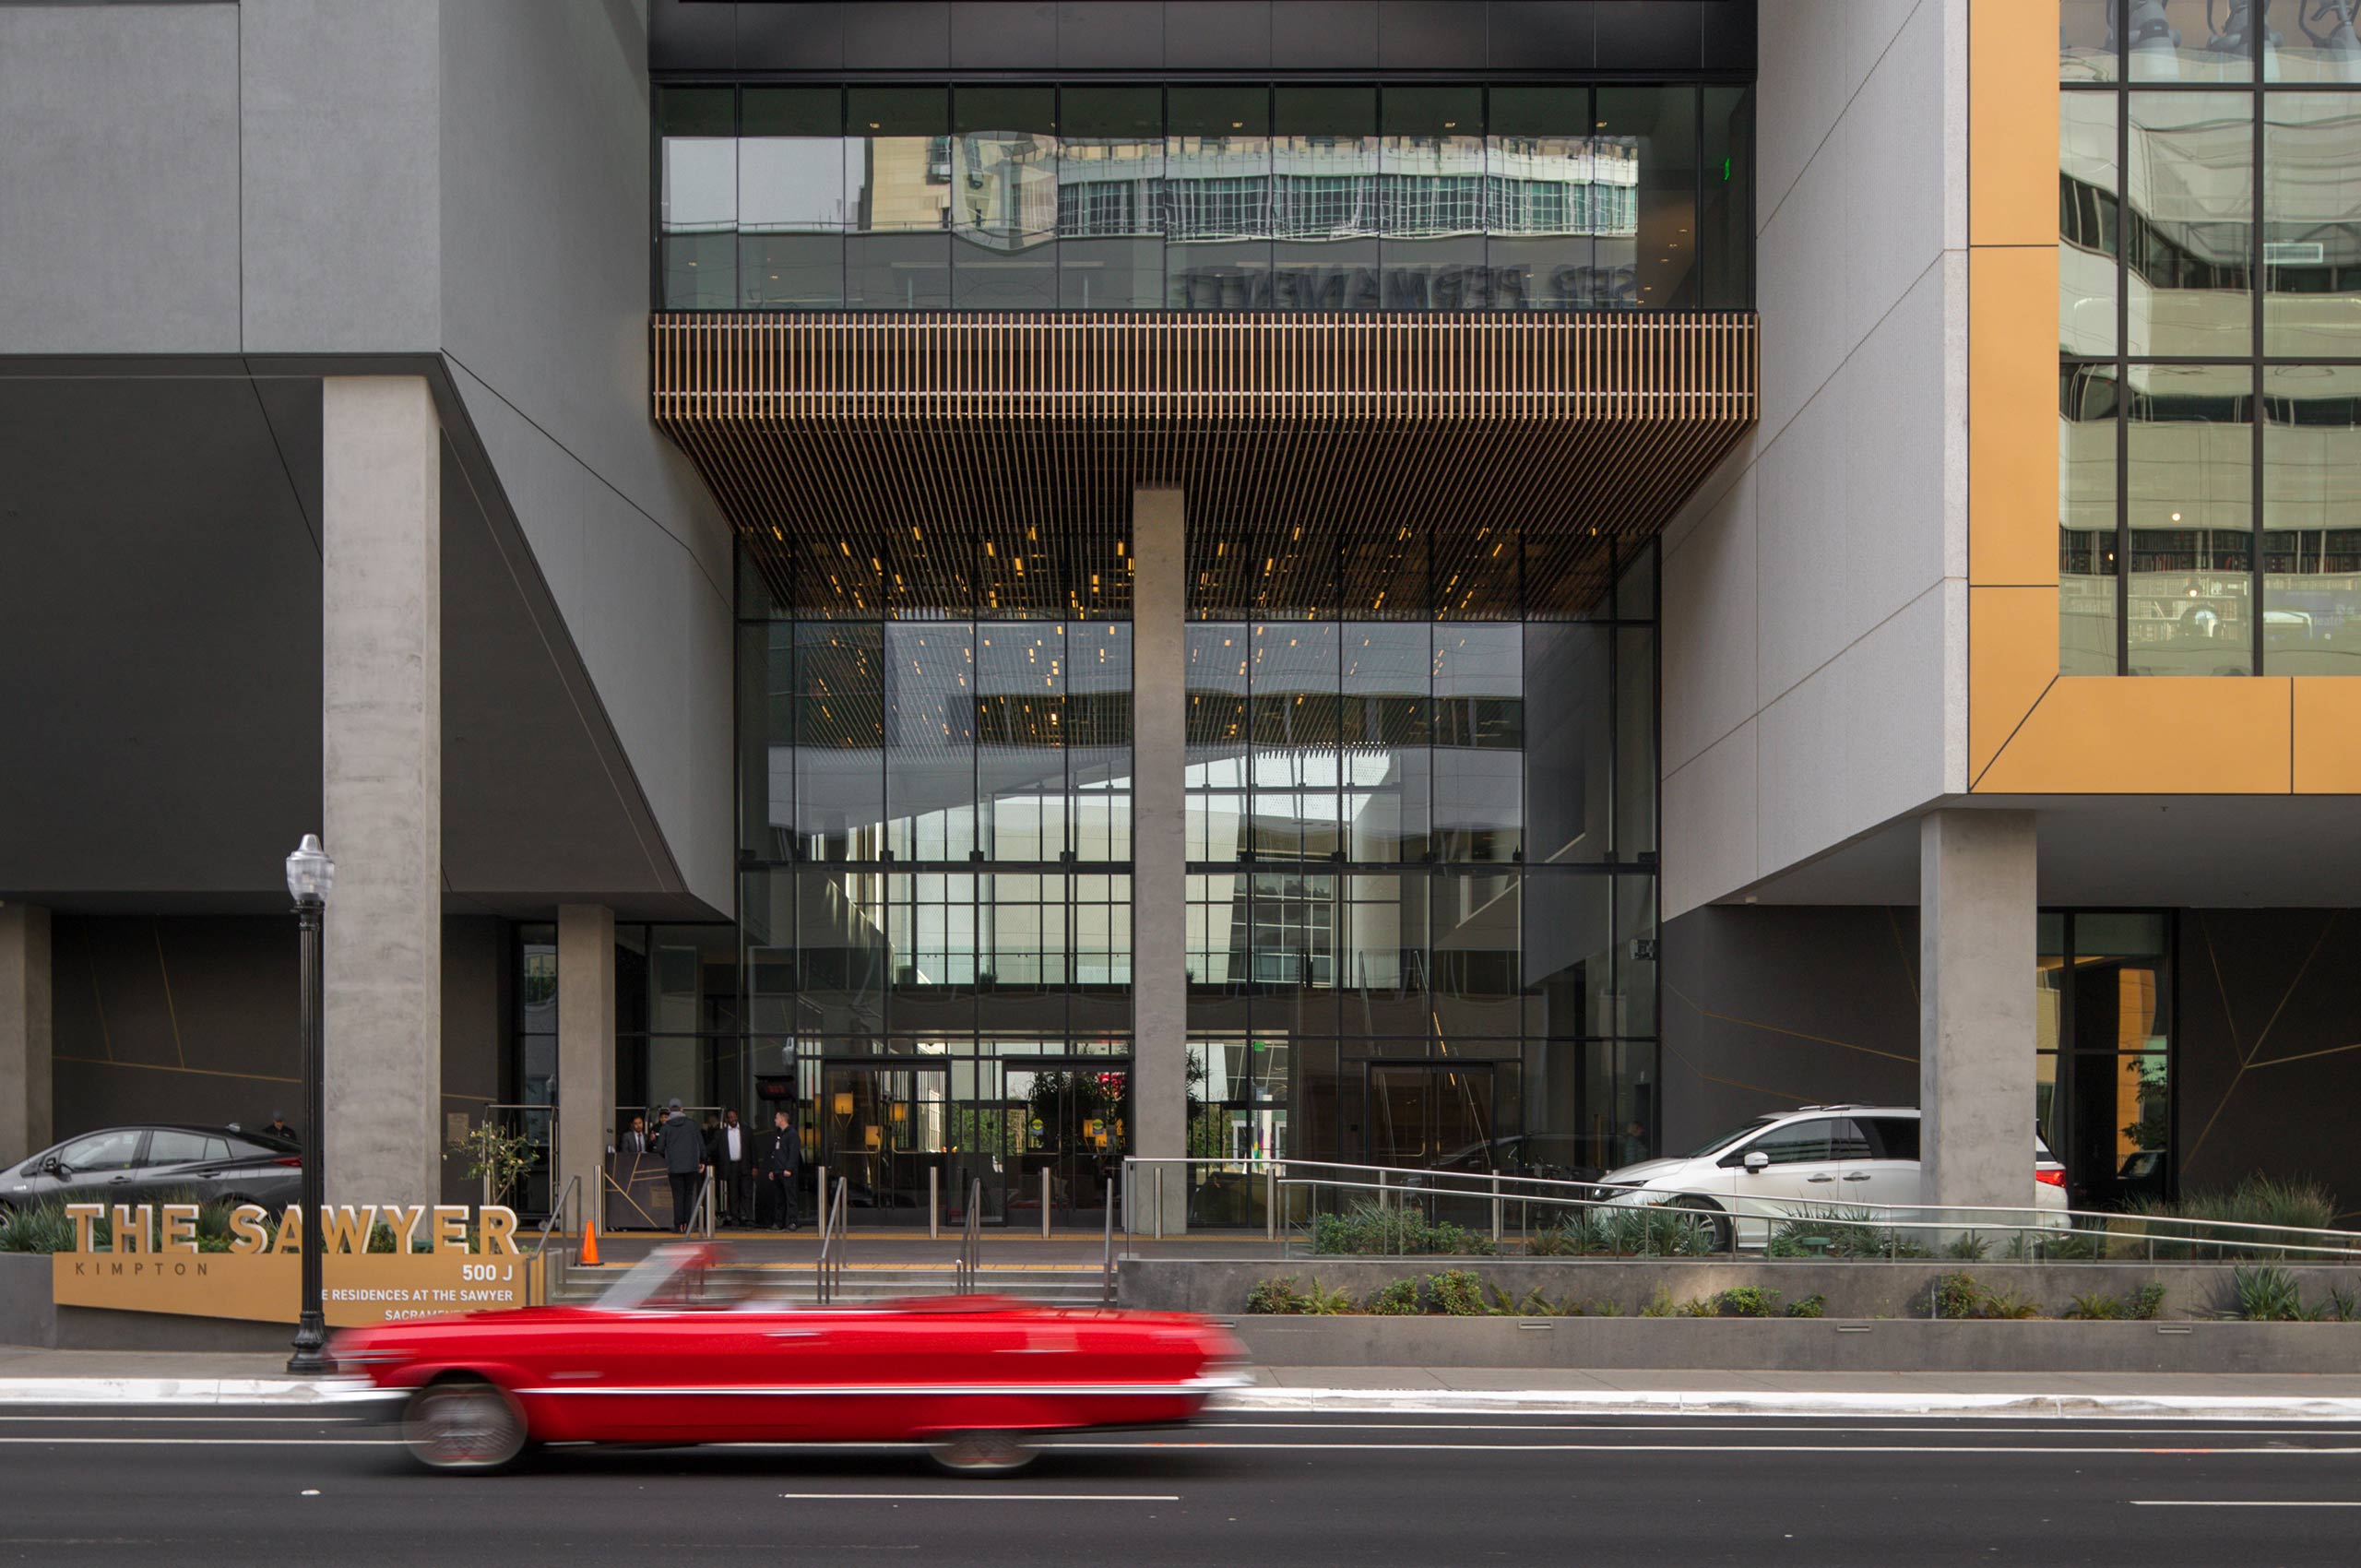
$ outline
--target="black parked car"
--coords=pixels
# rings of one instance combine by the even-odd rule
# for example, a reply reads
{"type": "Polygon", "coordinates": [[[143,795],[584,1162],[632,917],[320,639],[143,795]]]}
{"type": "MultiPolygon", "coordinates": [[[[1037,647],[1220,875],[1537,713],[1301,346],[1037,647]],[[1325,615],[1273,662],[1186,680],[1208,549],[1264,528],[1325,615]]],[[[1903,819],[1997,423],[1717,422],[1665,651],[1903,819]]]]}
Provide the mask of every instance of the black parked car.
{"type": "Polygon", "coordinates": [[[301,1158],[298,1146],[269,1134],[204,1126],[155,1124],[110,1128],[70,1138],[10,1169],[0,1170],[0,1214],[41,1204],[152,1202],[172,1198],[258,1204],[275,1214],[300,1198],[301,1158]]]}

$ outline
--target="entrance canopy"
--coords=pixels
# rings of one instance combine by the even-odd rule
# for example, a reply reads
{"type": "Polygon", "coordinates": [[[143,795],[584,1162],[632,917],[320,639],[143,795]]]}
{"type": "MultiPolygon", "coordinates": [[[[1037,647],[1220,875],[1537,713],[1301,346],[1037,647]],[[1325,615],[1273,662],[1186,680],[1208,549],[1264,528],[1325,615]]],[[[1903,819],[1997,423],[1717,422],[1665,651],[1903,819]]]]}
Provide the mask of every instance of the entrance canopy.
{"type": "Polygon", "coordinates": [[[1584,613],[1608,581],[1614,545],[1656,532],[1757,416],[1757,319],[1750,314],[1318,315],[669,313],[653,319],[654,419],[690,453],[742,534],[770,593],[809,615],[1129,616],[1131,492],[1140,485],[1177,486],[1187,493],[1192,614],[1264,618],[1443,618],[1584,613]]]}

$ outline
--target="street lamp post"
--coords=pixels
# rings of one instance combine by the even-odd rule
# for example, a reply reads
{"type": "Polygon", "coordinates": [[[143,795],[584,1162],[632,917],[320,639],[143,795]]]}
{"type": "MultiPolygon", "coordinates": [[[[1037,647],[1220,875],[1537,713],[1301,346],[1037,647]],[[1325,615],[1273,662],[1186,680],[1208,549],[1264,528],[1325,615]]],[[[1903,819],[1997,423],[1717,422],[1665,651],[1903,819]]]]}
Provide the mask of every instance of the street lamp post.
{"type": "Polygon", "coordinates": [[[314,834],[305,834],[299,848],[286,858],[286,882],[299,922],[301,944],[300,1007],[308,1146],[303,1150],[301,1168],[301,1313],[287,1370],[292,1374],[330,1373],[335,1365],[326,1353],[320,1216],[324,1201],[325,1132],[324,1033],[322,1023],[323,920],[336,866],[314,834]]]}

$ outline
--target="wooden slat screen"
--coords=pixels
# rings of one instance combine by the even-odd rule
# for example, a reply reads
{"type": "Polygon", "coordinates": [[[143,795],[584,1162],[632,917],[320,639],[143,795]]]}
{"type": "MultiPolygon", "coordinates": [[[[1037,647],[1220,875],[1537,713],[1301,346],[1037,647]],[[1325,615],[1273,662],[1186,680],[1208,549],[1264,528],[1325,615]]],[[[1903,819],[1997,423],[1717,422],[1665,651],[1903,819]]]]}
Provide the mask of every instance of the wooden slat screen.
{"type": "Polygon", "coordinates": [[[1195,613],[1473,616],[1583,612],[1602,586],[1608,540],[1643,537],[1660,527],[1757,416],[1757,319],[1750,314],[1633,315],[766,314],[659,314],[652,323],[654,418],[696,461],[775,591],[815,612],[1127,615],[1130,490],[1145,482],[1187,490],[1195,613]]]}

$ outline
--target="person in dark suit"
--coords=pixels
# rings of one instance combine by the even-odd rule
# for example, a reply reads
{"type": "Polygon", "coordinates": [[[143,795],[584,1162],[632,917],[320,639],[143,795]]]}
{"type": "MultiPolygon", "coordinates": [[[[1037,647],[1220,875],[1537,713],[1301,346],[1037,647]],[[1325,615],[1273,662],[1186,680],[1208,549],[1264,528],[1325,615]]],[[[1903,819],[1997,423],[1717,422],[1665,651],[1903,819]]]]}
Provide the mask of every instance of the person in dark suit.
{"type": "Polygon", "coordinates": [[[286,1122],[283,1112],[275,1112],[272,1120],[262,1131],[266,1134],[283,1140],[290,1144],[300,1145],[300,1139],[294,1128],[286,1122]]]}
{"type": "Polygon", "coordinates": [[[618,1152],[637,1158],[649,1152],[649,1138],[644,1116],[635,1114],[632,1118],[628,1128],[618,1142],[618,1152]]]}
{"type": "Polygon", "coordinates": [[[666,1118],[659,1130],[658,1148],[664,1158],[672,1200],[672,1220],[676,1232],[684,1233],[700,1188],[699,1178],[708,1167],[703,1131],[683,1112],[680,1099],[674,1099],[668,1103],[666,1118]]]}
{"type": "Polygon", "coordinates": [[[757,1158],[753,1129],[742,1126],[736,1110],[725,1110],[723,1122],[716,1134],[712,1158],[717,1173],[717,1198],[721,1218],[738,1224],[752,1224],[753,1174],[757,1158]]]}
{"type": "Polygon", "coordinates": [[[774,1111],[774,1130],[764,1139],[757,1162],[764,1207],[772,1229],[800,1230],[800,1182],[801,1144],[787,1110],[774,1111]]]}

